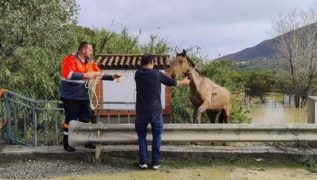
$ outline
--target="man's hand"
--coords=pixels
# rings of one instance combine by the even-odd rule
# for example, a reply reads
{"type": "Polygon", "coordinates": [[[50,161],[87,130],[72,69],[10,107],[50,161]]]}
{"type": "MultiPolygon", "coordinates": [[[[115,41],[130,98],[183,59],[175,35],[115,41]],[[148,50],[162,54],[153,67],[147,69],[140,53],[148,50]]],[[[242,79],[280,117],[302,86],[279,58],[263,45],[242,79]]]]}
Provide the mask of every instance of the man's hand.
{"type": "Polygon", "coordinates": [[[188,77],[185,77],[183,80],[177,81],[177,86],[185,85],[189,85],[190,83],[190,79],[189,81],[188,77]]]}
{"type": "Polygon", "coordinates": [[[117,79],[122,77],[121,76],[119,73],[114,74],[112,75],[113,79],[117,79]]]}
{"type": "Polygon", "coordinates": [[[186,77],[182,80],[184,85],[189,85],[190,83],[190,79],[187,78],[189,77],[186,77]]]}

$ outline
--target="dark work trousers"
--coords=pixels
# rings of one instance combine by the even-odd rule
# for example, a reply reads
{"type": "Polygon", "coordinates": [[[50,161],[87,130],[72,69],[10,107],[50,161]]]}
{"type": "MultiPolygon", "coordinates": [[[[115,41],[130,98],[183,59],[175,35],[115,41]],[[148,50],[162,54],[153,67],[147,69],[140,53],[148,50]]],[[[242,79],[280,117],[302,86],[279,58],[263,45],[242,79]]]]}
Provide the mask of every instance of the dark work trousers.
{"type": "Polygon", "coordinates": [[[91,120],[91,115],[90,102],[87,98],[87,100],[74,100],[62,99],[65,113],[64,131],[64,135],[68,135],[69,122],[72,120],[78,120],[81,122],[89,123],[91,120]]]}

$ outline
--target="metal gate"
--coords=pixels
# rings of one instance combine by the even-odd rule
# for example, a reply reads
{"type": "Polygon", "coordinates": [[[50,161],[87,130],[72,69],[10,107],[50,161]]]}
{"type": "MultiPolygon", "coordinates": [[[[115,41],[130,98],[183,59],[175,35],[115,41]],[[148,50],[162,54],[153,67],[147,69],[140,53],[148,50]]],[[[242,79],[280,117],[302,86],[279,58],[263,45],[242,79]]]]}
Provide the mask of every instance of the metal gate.
{"type": "Polygon", "coordinates": [[[5,91],[4,96],[0,100],[0,120],[1,124],[0,128],[1,138],[10,143],[18,144],[33,145],[55,145],[60,143],[61,137],[61,129],[63,121],[63,108],[61,108],[62,102],[60,101],[36,100],[29,98],[27,98],[11,91],[5,91]]]}

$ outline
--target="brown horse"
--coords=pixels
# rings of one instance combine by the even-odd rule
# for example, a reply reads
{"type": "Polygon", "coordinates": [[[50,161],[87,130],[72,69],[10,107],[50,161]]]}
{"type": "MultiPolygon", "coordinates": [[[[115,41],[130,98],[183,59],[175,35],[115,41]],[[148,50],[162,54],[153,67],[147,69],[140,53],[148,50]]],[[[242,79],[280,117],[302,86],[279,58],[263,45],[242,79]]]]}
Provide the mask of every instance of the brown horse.
{"type": "Polygon", "coordinates": [[[206,111],[211,123],[216,123],[217,115],[220,113],[218,121],[220,123],[229,123],[229,118],[231,111],[232,107],[231,100],[231,93],[225,88],[215,83],[202,75],[195,69],[195,65],[186,54],[184,49],[182,53],[178,53],[175,59],[171,65],[171,75],[173,78],[177,77],[184,75],[188,77],[191,81],[189,85],[191,90],[191,97],[190,99],[193,105],[194,109],[193,119],[193,123],[201,123],[201,117],[202,113],[206,111]]]}

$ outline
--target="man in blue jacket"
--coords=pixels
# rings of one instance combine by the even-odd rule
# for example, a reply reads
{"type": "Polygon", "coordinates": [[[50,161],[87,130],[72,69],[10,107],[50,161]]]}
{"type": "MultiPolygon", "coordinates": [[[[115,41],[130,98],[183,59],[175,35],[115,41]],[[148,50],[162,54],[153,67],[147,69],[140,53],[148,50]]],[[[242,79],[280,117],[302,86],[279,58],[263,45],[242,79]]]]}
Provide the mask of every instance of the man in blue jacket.
{"type": "Polygon", "coordinates": [[[135,124],[135,128],[138,136],[139,152],[140,159],[139,163],[139,167],[143,169],[148,168],[147,161],[148,161],[147,152],[148,154],[146,137],[148,124],[151,123],[153,139],[152,148],[152,168],[156,170],[160,167],[160,155],[161,135],[163,131],[163,121],[161,101],[161,84],[169,86],[173,86],[188,85],[190,82],[190,80],[186,78],[180,81],[177,81],[168,77],[161,72],[157,70],[153,69],[154,65],[154,60],[155,56],[151,55],[144,55],[141,60],[141,67],[135,74],[136,89],[137,93],[136,100],[136,112],[137,112],[135,124]]]}

